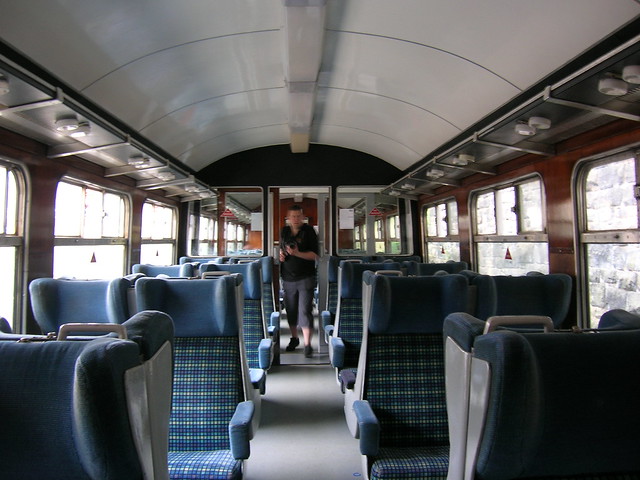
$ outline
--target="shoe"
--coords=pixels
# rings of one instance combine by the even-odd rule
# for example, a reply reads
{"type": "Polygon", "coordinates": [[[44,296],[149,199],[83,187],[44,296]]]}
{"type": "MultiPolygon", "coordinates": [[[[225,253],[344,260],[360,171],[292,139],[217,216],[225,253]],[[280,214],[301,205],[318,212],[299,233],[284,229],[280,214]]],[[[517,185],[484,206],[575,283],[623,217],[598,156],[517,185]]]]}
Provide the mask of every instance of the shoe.
{"type": "Polygon", "coordinates": [[[311,346],[310,345],[306,345],[304,348],[304,356],[307,358],[311,358],[312,354],[313,351],[311,346]]]}
{"type": "Polygon", "coordinates": [[[294,351],[299,344],[300,343],[299,338],[295,337],[291,337],[290,341],[285,350],[291,352],[289,351],[294,351]]]}

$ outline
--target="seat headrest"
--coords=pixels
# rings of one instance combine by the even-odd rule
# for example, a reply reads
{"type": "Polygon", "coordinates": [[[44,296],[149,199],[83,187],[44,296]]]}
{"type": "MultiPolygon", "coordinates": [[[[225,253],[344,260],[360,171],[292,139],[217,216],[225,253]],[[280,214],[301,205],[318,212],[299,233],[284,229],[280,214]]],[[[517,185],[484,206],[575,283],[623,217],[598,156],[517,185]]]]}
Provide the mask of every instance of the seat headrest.
{"type": "Polygon", "coordinates": [[[241,274],[243,278],[243,288],[245,299],[261,299],[262,295],[262,266],[261,262],[253,262],[249,263],[221,264],[204,264],[200,266],[200,274],[207,272],[214,271],[226,271],[241,274]]]}
{"type": "Polygon", "coordinates": [[[463,276],[453,274],[448,276],[411,277],[368,276],[372,289],[370,315],[368,322],[369,331],[376,334],[393,333],[441,333],[445,317],[450,313],[465,311],[467,304],[468,285],[463,276]]]}
{"type": "Polygon", "coordinates": [[[400,266],[397,262],[381,263],[359,263],[343,262],[340,267],[341,277],[341,285],[340,296],[343,298],[362,298],[362,285],[363,273],[366,271],[393,270],[399,270],[400,266]]]}
{"type": "Polygon", "coordinates": [[[156,310],[167,313],[173,320],[176,337],[234,336],[238,334],[241,315],[237,288],[242,288],[242,277],[238,275],[228,275],[212,279],[201,279],[197,280],[177,279],[142,278],[136,282],[136,299],[139,310],[156,310]]]}
{"type": "Polygon", "coordinates": [[[427,275],[433,275],[440,270],[449,273],[457,273],[468,268],[468,264],[465,262],[454,262],[450,261],[443,263],[429,263],[407,262],[407,274],[410,275],[422,276],[427,275]]]}

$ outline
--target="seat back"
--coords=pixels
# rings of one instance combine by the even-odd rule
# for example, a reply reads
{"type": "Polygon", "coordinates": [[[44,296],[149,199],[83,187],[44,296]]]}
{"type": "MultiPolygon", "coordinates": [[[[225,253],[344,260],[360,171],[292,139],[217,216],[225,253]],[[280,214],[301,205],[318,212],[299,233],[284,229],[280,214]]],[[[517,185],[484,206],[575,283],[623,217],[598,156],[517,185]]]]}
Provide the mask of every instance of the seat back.
{"type": "Polygon", "coordinates": [[[639,478],[640,470],[637,436],[640,425],[640,391],[637,387],[637,366],[640,361],[640,331],[604,331],[597,333],[520,333],[504,330],[479,336],[475,341],[472,363],[472,376],[467,459],[465,478],[513,479],[518,478],[639,478]]]}
{"type": "Polygon", "coordinates": [[[397,271],[401,268],[397,262],[375,263],[357,263],[348,261],[340,263],[339,272],[338,290],[339,294],[334,328],[332,336],[341,338],[345,345],[344,368],[352,368],[357,366],[363,330],[363,272],[368,271],[393,270],[397,271]]]}
{"type": "Polygon", "coordinates": [[[230,450],[228,425],[237,405],[251,397],[252,387],[250,381],[242,331],[242,277],[238,275],[228,275],[217,278],[200,280],[143,278],[136,282],[136,295],[139,308],[164,311],[173,319],[175,327],[175,364],[174,387],[169,439],[170,469],[176,468],[180,460],[172,461],[172,452],[184,452],[230,450]]]}
{"type": "Polygon", "coordinates": [[[486,302],[486,307],[476,312],[478,318],[485,320],[490,316],[519,315],[538,315],[551,317],[556,328],[560,328],[566,318],[569,309],[572,291],[572,278],[564,273],[553,274],[526,276],[479,276],[475,278],[478,298],[483,298],[486,302]],[[490,298],[495,298],[495,307],[491,308],[490,298]]]}
{"type": "Polygon", "coordinates": [[[260,363],[259,347],[262,340],[268,338],[267,318],[264,313],[262,300],[263,290],[262,262],[253,261],[249,263],[223,264],[202,264],[200,270],[202,274],[209,272],[228,272],[242,275],[244,296],[243,307],[243,325],[244,341],[250,368],[261,368],[260,363]]]}
{"type": "Polygon", "coordinates": [[[402,263],[407,270],[407,275],[424,276],[429,275],[433,275],[437,272],[458,273],[469,268],[467,262],[455,262],[433,263],[421,263],[414,261],[406,261],[402,263]]]}
{"type": "Polygon", "coordinates": [[[134,264],[132,267],[132,273],[141,273],[150,277],[162,276],[171,277],[180,277],[189,278],[195,276],[195,271],[193,263],[184,263],[177,265],[162,265],[140,264],[134,264]]]}
{"type": "MultiPolygon", "coordinates": [[[[3,453],[0,465],[0,478],[23,478],[121,480],[125,479],[138,480],[143,478],[143,460],[139,455],[133,425],[134,417],[144,417],[148,412],[138,395],[145,390],[144,375],[139,374],[141,367],[139,347],[132,341],[109,338],[101,338],[88,341],[0,342],[0,360],[3,365],[3,372],[0,376],[0,409],[3,413],[3,424],[0,430],[0,449],[3,453]]],[[[160,478],[168,478],[166,474],[151,471],[145,473],[160,478]]]]}
{"type": "Polygon", "coordinates": [[[128,290],[130,282],[123,278],[118,278],[111,280],[75,280],[44,278],[34,279],[30,284],[29,288],[32,310],[36,321],[44,333],[56,332],[63,323],[75,322],[80,323],[122,323],[129,318],[128,301],[128,290]]]}
{"type": "Polygon", "coordinates": [[[380,447],[435,446],[448,446],[448,431],[444,379],[444,358],[442,332],[444,319],[450,313],[462,311],[466,308],[468,284],[462,276],[456,275],[421,277],[399,277],[375,275],[367,272],[364,280],[371,285],[371,294],[358,366],[358,372],[354,390],[345,392],[345,413],[352,433],[357,432],[351,407],[354,400],[368,400],[380,423],[380,447]]]}

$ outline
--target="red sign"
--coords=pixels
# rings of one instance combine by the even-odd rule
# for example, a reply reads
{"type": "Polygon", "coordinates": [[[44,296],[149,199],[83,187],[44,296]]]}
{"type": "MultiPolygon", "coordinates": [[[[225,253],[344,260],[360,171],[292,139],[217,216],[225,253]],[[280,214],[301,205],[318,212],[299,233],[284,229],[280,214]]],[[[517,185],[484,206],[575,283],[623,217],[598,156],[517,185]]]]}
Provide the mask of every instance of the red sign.
{"type": "Polygon", "coordinates": [[[226,218],[232,219],[236,219],[236,217],[233,213],[228,207],[221,215],[221,217],[226,218]]]}
{"type": "Polygon", "coordinates": [[[508,247],[506,251],[505,258],[507,260],[512,260],[512,257],[509,249],[508,247]]]}
{"type": "Polygon", "coordinates": [[[374,207],[370,212],[369,215],[374,216],[379,216],[383,214],[378,210],[378,209],[374,207]]]}

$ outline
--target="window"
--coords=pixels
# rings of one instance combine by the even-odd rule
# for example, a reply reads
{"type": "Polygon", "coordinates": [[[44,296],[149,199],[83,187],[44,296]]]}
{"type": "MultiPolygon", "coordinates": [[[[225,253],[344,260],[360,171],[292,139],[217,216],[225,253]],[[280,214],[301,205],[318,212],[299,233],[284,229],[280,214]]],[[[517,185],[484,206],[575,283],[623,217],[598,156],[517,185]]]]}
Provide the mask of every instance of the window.
{"type": "Polygon", "coordinates": [[[372,187],[339,187],[337,192],[338,236],[338,255],[363,255],[384,254],[393,255],[412,254],[407,249],[411,243],[408,238],[408,233],[411,229],[406,226],[407,216],[403,214],[408,208],[405,200],[380,193],[380,188],[372,187]]]}
{"type": "Polygon", "coordinates": [[[19,331],[19,320],[21,316],[22,260],[24,256],[24,244],[23,231],[26,203],[26,191],[25,178],[21,170],[15,165],[0,160],[0,265],[2,265],[0,272],[0,316],[6,318],[15,331],[19,331]]]}
{"type": "Polygon", "coordinates": [[[474,225],[474,240],[478,271],[483,274],[496,275],[523,275],[530,271],[548,273],[548,245],[544,222],[544,204],[542,184],[539,178],[529,178],[512,184],[498,187],[476,193],[472,198],[474,225]]]}
{"type": "Polygon", "coordinates": [[[175,263],[175,255],[177,238],[176,231],[176,212],[174,208],[147,201],[143,204],[141,233],[142,241],[141,248],[140,263],[146,264],[163,265],[170,265],[175,263]]]}
{"type": "Polygon", "coordinates": [[[436,204],[426,206],[423,210],[423,222],[425,245],[426,261],[432,263],[442,263],[448,261],[460,261],[460,254],[458,222],[458,213],[456,201],[452,199],[436,204]]]}
{"type": "Polygon", "coordinates": [[[54,253],[53,277],[63,277],[87,279],[113,278],[124,274],[126,257],[126,241],[127,209],[124,195],[107,191],[95,186],[75,183],[70,179],[58,183],[55,202],[54,253]]]}
{"type": "Polygon", "coordinates": [[[640,276],[640,242],[638,214],[638,184],[640,184],[638,160],[632,151],[600,160],[588,162],[580,166],[577,178],[578,208],[577,216],[580,230],[580,259],[581,271],[580,280],[584,296],[582,302],[584,325],[595,327],[604,312],[617,308],[640,313],[640,293],[638,287],[640,276]]]}

